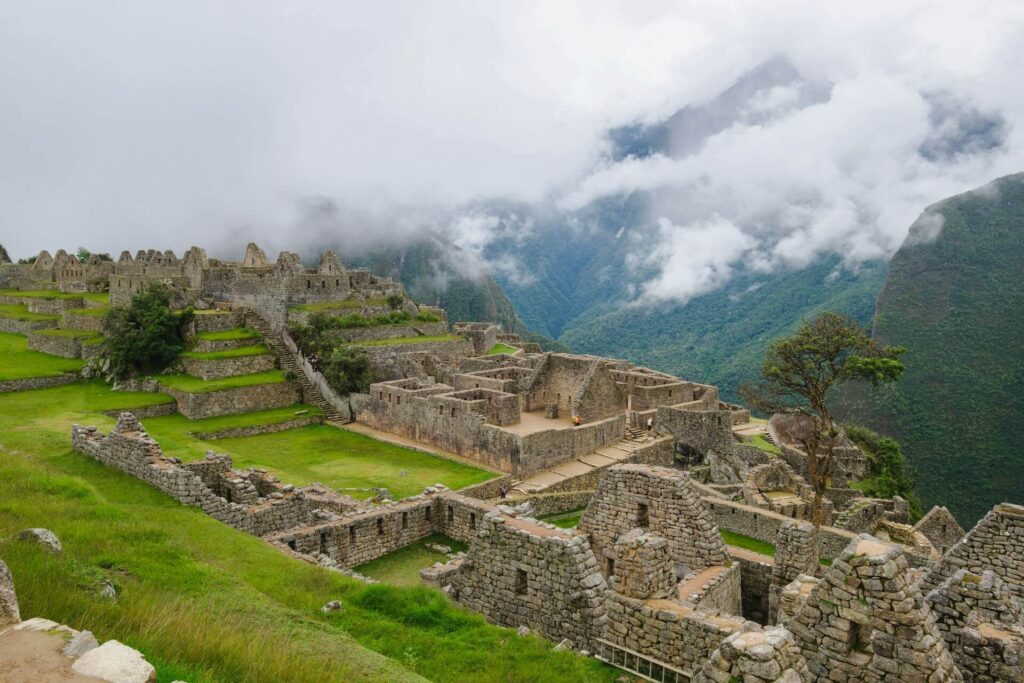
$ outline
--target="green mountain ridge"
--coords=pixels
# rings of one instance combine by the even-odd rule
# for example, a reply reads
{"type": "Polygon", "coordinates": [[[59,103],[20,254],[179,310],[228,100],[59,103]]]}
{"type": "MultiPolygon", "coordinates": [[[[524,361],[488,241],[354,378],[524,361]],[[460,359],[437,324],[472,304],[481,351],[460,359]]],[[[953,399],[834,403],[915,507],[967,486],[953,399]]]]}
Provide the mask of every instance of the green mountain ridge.
{"type": "Polygon", "coordinates": [[[874,318],[874,337],[885,343],[906,347],[904,376],[897,385],[879,390],[851,387],[839,397],[840,410],[846,418],[893,436],[902,444],[925,505],[946,504],[965,526],[973,523],[998,501],[1024,502],[1024,382],[1024,243],[1024,173],[1002,178],[978,190],[955,196],[928,207],[912,227],[905,243],[892,259],[886,281],[879,295],[874,318]]]}

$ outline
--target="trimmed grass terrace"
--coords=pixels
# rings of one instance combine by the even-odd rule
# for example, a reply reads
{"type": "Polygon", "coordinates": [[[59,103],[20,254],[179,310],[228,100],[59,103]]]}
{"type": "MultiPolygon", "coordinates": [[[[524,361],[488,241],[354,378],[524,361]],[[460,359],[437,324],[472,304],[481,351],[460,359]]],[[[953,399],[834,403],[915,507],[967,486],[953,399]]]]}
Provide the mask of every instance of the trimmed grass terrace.
{"type": "Polygon", "coordinates": [[[453,553],[465,550],[469,545],[440,534],[433,534],[423,539],[373,561],[358,566],[353,569],[364,575],[395,586],[422,586],[423,582],[419,574],[420,569],[432,566],[435,562],[446,562],[449,558],[444,554],[426,547],[429,544],[437,544],[450,547],[453,553]]]}
{"type": "Polygon", "coordinates": [[[259,338],[261,336],[259,332],[253,329],[245,328],[233,328],[235,329],[217,332],[200,332],[195,335],[195,339],[206,341],[230,341],[259,338]]]}
{"type": "Polygon", "coordinates": [[[720,534],[724,542],[728,545],[752,551],[767,556],[774,557],[776,553],[776,549],[774,545],[755,538],[721,529],[720,534]]]}
{"type": "Polygon", "coordinates": [[[167,375],[157,375],[152,378],[164,386],[189,393],[202,393],[256,385],[277,383],[285,381],[284,373],[279,370],[271,370],[266,372],[241,375],[206,381],[192,376],[183,374],[167,375]]]}
{"type": "Polygon", "coordinates": [[[23,321],[60,320],[60,315],[33,313],[29,312],[27,305],[23,304],[0,304],[0,317],[23,321]]]}
{"type": "MultiPolygon", "coordinates": [[[[394,498],[401,498],[421,493],[424,487],[440,482],[452,489],[458,489],[494,478],[498,474],[464,464],[377,440],[367,436],[326,425],[311,425],[305,427],[264,435],[224,439],[208,442],[181,443],[184,448],[174,450],[172,454],[187,460],[201,459],[207,449],[231,454],[237,468],[262,467],[272,472],[284,482],[301,486],[317,482],[342,490],[359,489],[350,493],[357,498],[369,496],[372,488],[385,486],[394,498]]],[[[159,418],[143,422],[161,444],[159,418]]]]}
{"type": "Polygon", "coordinates": [[[72,309],[65,312],[71,315],[77,315],[95,317],[100,317],[109,311],[109,306],[103,306],[99,307],[93,308],[72,309]]]}
{"type": "Polygon", "coordinates": [[[50,329],[46,330],[37,330],[32,333],[43,336],[75,338],[85,338],[102,337],[101,333],[89,330],[69,329],[50,329]]]}
{"type": "Polygon", "coordinates": [[[575,528],[578,524],[586,508],[581,509],[550,515],[543,516],[540,519],[560,528],[575,528]]]}
{"type": "Polygon", "coordinates": [[[84,361],[80,359],[68,359],[28,349],[28,337],[10,333],[0,333],[0,381],[23,379],[37,377],[50,377],[80,371],[84,365],[84,361]]]}
{"type": "Polygon", "coordinates": [[[178,413],[164,416],[145,418],[144,423],[146,428],[160,444],[166,454],[188,460],[201,459],[207,450],[217,450],[217,441],[199,441],[190,435],[194,433],[208,433],[243,427],[275,424],[303,417],[322,416],[322,411],[313,405],[297,404],[288,407],[191,420],[178,413]]]}
{"type": "MultiPolygon", "coordinates": [[[[363,302],[357,299],[349,299],[341,301],[324,302],[294,305],[289,307],[289,311],[302,312],[328,312],[338,310],[348,310],[362,308],[363,302]]],[[[386,305],[386,299],[371,299],[366,301],[366,305],[370,306],[381,305],[386,305]]]]}
{"type": "Polygon", "coordinates": [[[507,345],[503,343],[497,343],[487,351],[487,355],[508,354],[512,354],[519,350],[518,348],[507,345]]]}
{"type": "Polygon", "coordinates": [[[781,455],[782,453],[781,449],[776,445],[770,442],[761,434],[756,434],[750,436],[744,437],[743,442],[744,444],[752,446],[758,449],[773,455],[781,455]]]}
{"type": "Polygon", "coordinates": [[[435,336],[402,337],[389,339],[358,342],[353,343],[359,346],[381,346],[404,345],[437,342],[460,341],[463,337],[456,335],[439,335],[435,336]]]}
{"type": "Polygon", "coordinates": [[[0,289],[0,296],[14,296],[35,298],[51,300],[60,299],[82,299],[88,301],[109,304],[109,293],[104,292],[100,293],[65,293],[54,290],[30,290],[0,289]]]}
{"type": "MultiPolygon", "coordinates": [[[[116,639],[142,651],[159,672],[160,683],[181,679],[196,683],[301,683],[465,681],[500,683],[515,681],[612,683],[621,672],[567,652],[552,652],[552,643],[487,624],[484,618],[455,606],[436,590],[379,585],[368,586],[333,572],[291,559],[262,541],[232,529],[129,476],[107,468],[70,449],[68,436],[71,423],[94,424],[107,431],[115,421],[95,411],[132,408],[170,400],[163,394],[114,392],[98,381],[0,396],[0,538],[7,538],[23,528],[41,526],[54,530],[65,547],[61,556],[50,555],[33,544],[5,542],[2,551],[16,582],[23,619],[40,616],[93,631],[99,640],[116,639]],[[116,603],[96,598],[103,578],[113,581],[119,593],[116,603]],[[345,606],[339,613],[322,614],[319,607],[336,598],[345,606]]],[[[0,370],[10,371],[8,356],[0,355],[0,370]]]]}
{"type": "Polygon", "coordinates": [[[200,360],[220,360],[241,357],[263,355],[270,352],[265,345],[251,345],[232,349],[209,352],[195,352],[191,351],[180,354],[184,357],[200,360]]]}

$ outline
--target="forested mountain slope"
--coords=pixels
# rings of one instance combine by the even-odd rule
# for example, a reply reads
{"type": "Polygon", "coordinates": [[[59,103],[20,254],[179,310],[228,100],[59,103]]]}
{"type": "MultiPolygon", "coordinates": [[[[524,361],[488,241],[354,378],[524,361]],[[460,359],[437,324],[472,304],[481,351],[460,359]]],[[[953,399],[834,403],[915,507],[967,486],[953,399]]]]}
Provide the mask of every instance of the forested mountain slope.
{"type": "Polygon", "coordinates": [[[883,390],[846,392],[840,399],[845,416],[896,438],[902,444],[925,504],[943,503],[968,527],[997,501],[1024,502],[1024,174],[1017,174],[930,206],[914,224],[907,239],[893,259],[875,311],[874,336],[882,342],[906,347],[904,377],[897,385],[883,390]]]}

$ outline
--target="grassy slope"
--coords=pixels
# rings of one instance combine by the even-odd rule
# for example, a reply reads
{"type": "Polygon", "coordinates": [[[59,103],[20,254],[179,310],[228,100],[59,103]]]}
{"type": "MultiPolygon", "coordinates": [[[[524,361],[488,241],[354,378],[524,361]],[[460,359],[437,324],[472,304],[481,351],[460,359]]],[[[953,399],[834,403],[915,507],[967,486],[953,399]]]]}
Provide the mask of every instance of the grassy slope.
{"type": "Polygon", "coordinates": [[[45,377],[59,375],[80,370],[85,365],[81,359],[68,359],[39,352],[28,350],[26,336],[0,332],[0,381],[36,377],[45,377]]]}
{"type": "Polygon", "coordinates": [[[373,439],[364,435],[323,425],[314,425],[272,434],[201,442],[187,436],[185,432],[203,428],[171,416],[167,418],[151,418],[144,421],[147,428],[169,454],[191,461],[203,457],[208,449],[232,454],[236,467],[265,467],[286,482],[301,485],[318,482],[334,487],[365,489],[385,486],[393,496],[399,498],[421,493],[424,487],[438,482],[457,489],[494,478],[494,473],[373,439]]]}
{"type": "Polygon", "coordinates": [[[14,573],[24,617],[43,616],[94,631],[99,639],[116,638],[142,650],[160,671],[161,683],[183,678],[191,683],[401,681],[420,680],[409,669],[436,681],[612,681],[616,672],[570,654],[551,652],[551,643],[487,625],[481,617],[453,607],[438,591],[366,585],[291,559],[255,538],[237,532],[130,477],[103,467],[69,448],[68,431],[73,421],[109,428],[113,420],[89,411],[132,407],[167,400],[163,395],[115,393],[99,383],[90,383],[0,396],[0,538],[32,525],[52,528],[62,540],[66,551],[59,557],[42,554],[36,546],[0,541],[0,551],[14,573]],[[104,576],[119,586],[117,603],[96,599],[95,592],[104,576]],[[342,599],[344,610],[324,616],[318,608],[331,599],[342,599]]]}
{"type": "Polygon", "coordinates": [[[0,296],[15,296],[33,298],[38,298],[51,300],[58,299],[78,299],[105,304],[109,304],[109,293],[64,293],[54,290],[32,290],[0,289],[0,296]]]}
{"type": "Polygon", "coordinates": [[[506,354],[511,354],[515,353],[519,349],[507,345],[502,343],[496,344],[487,351],[487,355],[506,354]]]}
{"type": "Polygon", "coordinates": [[[278,369],[264,372],[242,375],[207,381],[188,375],[163,375],[155,376],[154,379],[165,386],[190,393],[200,393],[240,387],[281,382],[285,381],[284,374],[278,369]]]}
{"type": "Polygon", "coordinates": [[[904,376],[896,387],[875,392],[851,391],[843,395],[846,417],[897,439],[902,446],[926,509],[936,503],[946,505],[967,528],[997,502],[1024,502],[1024,434],[1020,417],[1024,414],[1024,300],[1024,248],[1020,239],[1024,209],[1024,177],[1023,173],[998,182],[998,191],[962,194],[930,208],[943,216],[945,222],[936,240],[924,243],[914,239],[927,225],[923,220],[915,224],[907,241],[893,259],[885,286],[879,297],[875,321],[875,336],[885,342],[906,347],[904,376]]]}

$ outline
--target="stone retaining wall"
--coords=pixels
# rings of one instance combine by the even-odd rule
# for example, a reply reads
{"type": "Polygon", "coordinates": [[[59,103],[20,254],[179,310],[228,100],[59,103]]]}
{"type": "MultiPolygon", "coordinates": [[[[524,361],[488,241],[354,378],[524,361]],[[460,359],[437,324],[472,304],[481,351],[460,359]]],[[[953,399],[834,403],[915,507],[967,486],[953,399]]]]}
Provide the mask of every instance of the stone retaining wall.
{"type": "Polygon", "coordinates": [[[324,420],[322,415],[298,417],[280,422],[271,424],[247,426],[211,432],[192,432],[193,437],[202,440],[212,440],[253,436],[280,432],[315,424],[323,424],[324,420]]]}
{"type": "Polygon", "coordinates": [[[263,372],[274,369],[276,365],[276,358],[270,353],[219,359],[204,359],[192,358],[185,356],[180,359],[186,373],[204,380],[210,380],[241,375],[263,372]]]}
{"type": "Polygon", "coordinates": [[[78,337],[38,334],[28,334],[28,349],[66,358],[82,358],[82,338],[78,337]]]}
{"type": "Polygon", "coordinates": [[[12,333],[16,334],[27,335],[34,330],[55,329],[59,326],[59,320],[17,320],[13,318],[6,318],[0,317],[0,332],[12,333]]]}
{"type": "Polygon", "coordinates": [[[301,393],[298,383],[289,381],[275,383],[255,385],[218,391],[198,393],[190,393],[163,386],[162,391],[175,398],[180,412],[190,419],[197,419],[285,407],[301,402],[301,393]]]}
{"type": "Polygon", "coordinates": [[[60,327],[66,329],[85,330],[97,332],[102,332],[102,316],[77,314],[70,312],[64,312],[61,317],[60,327]]]}
{"type": "MultiPolygon", "coordinates": [[[[776,542],[780,526],[791,518],[773,512],[710,496],[705,496],[704,501],[709,509],[715,522],[719,528],[752,537],[772,544],[776,542]]],[[[849,531],[832,527],[821,527],[820,531],[821,557],[830,559],[836,557],[857,535],[849,531]]]]}
{"type": "Polygon", "coordinates": [[[770,590],[772,578],[772,559],[767,557],[763,560],[756,560],[751,557],[731,552],[731,559],[740,566],[741,578],[741,613],[744,618],[760,624],[768,624],[770,605],[770,590]]]}
{"type": "Polygon", "coordinates": [[[540,517],[564,513],[585,508],[591,500],[594,494],[594,490],[578,490],[552,493],[534,494],[517,496],[513,499],[509,499],[508,503],[517,505],[528,501],[534,510],[534,516],[540,517]]]}
{"type": "Polygon", "coordinates": [[[7,393],[19,391],[26,391],[64,385],[76,382],[82,379],[79,374],[65,374],[49,377],[44,377],[28,378],[13,380],[0,381],[0,393],[7,393]]]}

